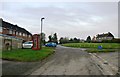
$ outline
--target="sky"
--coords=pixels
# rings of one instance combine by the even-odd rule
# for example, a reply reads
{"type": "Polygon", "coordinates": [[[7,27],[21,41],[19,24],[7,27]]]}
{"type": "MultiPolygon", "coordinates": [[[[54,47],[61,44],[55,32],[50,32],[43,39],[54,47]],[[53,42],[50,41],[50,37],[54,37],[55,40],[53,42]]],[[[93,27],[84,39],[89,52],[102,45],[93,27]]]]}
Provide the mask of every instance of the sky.
{"type": "Polygon", "coordinates": [[[46,18],[43,20],[43,31],[46,35],[46,38],[48,38],[48,36],[57,32],[58,38],[63,37],[73,38],[76,37],[82,39],[86,39],[88,35],[92,37],[98,34],[100,34],[110,32],[116,37],[118,37],[118,3],[116,2],[0,2],[0,5],[2,5],[2,8],[0,8],[0,18],[1,18],[5,21],[9,22],[13,24],[17,24],[19,26],[24,28],[33,34],[40,33],[40,20],[42,17],[46,18]]]}

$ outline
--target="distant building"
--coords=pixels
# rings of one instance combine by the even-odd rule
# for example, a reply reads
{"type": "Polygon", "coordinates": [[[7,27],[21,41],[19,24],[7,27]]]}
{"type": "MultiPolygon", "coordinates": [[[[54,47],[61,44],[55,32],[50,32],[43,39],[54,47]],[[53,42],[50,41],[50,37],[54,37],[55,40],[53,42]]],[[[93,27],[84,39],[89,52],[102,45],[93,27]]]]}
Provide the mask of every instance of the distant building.
{"type": "Polygon", "coordinates": [[[105,33],[101,34],[99,34],[95,37],[92,39],[97,41],[100,42],[104,40],[113,40],[114,38],[113,34],[109,32],[107,33],[103,34],[105,33]]]}
{"type": "Polygon", "coordinates": [[[96,37],[95,35],[92,39],[93,42],[96,42],[96,37]]]}
{"type": "Polygon", "coordinates": [[[84,43],[86,41],[84,39],[80,39],[80,42],[84,43]]]}
{"type": "Polygon", "coordinates": [[[28,31],[27,30],[16,25],[14,25],[10,23],[6,22],[1,19],[0,18],[1,23],[0,24],[1,24],[0,29],[0,34],[3,34],[11,36],[15,36],[15,37],[23,39],[25,41],[33,40],[32,39],[32,34],[28,31]]]}

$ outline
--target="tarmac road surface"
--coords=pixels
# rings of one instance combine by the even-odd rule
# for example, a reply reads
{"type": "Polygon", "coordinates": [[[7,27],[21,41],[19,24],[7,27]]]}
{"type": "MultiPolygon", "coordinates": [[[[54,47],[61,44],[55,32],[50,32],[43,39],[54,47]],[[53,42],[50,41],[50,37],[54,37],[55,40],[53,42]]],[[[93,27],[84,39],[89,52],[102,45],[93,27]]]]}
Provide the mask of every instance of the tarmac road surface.
{"type": "Polygon", "coordinates": [[[56,51],[56,53],[46,61],[46,63],[44,64],[39,68],[30,74],[33,75],[102,75],[102,72],[101,72],[93,61],[91,57],[91,55],[86,52],[85,53],[85,49],[79,48],[80,49],[76,48],[72,48],[60,46],[57,46],[56,51]]]}
{"type": "MultiPolygon", "coordinates": [[[[112,56],[105,57],[106,59],[104,60],[103,57],[104,59],[105,54],[104,55],[100,54],[101,55],[94,53],[87,53],[84,48],[75,48],[65,47],[58,45],[54,54],[50,56],[41,62],[16,62],[3,60],[2,65],[2,74],[5,75],[37,75],[115,75],[117,73],[118,69],[116,65],[117,64],[113,64],[108,61],[109,62],[104,61],[107,60],[108,59],[109,61],[110,57],[112,56]]],[[[115,55],[115,58],[112,58],[111,59],[114,59],[115,62],[117,62],[117,55],[115,52],[114,55],[112,57],[115,55]]],[[[109,55],[109,53],[105,55],[105,56],[109,55]]]]}

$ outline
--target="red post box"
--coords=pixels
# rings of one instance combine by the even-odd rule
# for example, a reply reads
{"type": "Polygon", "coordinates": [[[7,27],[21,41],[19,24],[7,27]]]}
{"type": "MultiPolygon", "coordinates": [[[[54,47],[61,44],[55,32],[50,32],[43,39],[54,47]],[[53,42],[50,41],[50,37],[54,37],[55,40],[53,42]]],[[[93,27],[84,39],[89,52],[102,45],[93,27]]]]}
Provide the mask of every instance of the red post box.
{"type": "Polygon", "coordinates": [[[40,50],[40,35],[36,34],[34,34],[32,40],[33,38],[33,45],[32,49],[35,50],[40,50]]]}

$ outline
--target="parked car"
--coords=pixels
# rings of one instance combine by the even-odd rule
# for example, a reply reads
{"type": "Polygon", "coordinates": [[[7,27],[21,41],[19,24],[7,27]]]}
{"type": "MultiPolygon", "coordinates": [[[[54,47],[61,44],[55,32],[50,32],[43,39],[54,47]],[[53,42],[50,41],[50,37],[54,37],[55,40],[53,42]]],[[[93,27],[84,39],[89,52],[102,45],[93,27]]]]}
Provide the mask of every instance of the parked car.
{"type": "Polygon", "coordinates": [[[33,41],[26,41],[28,42],[24,42],[22,45],[22,48],[32,48],[33,44],[33,41]]]}
{"type": "Polygon", "coordinates": [[[46,43],[45,46],[48,47],[56,47],[57,45],[57,44],[53,42],[48,42],[50,43],[46,43]]]}

